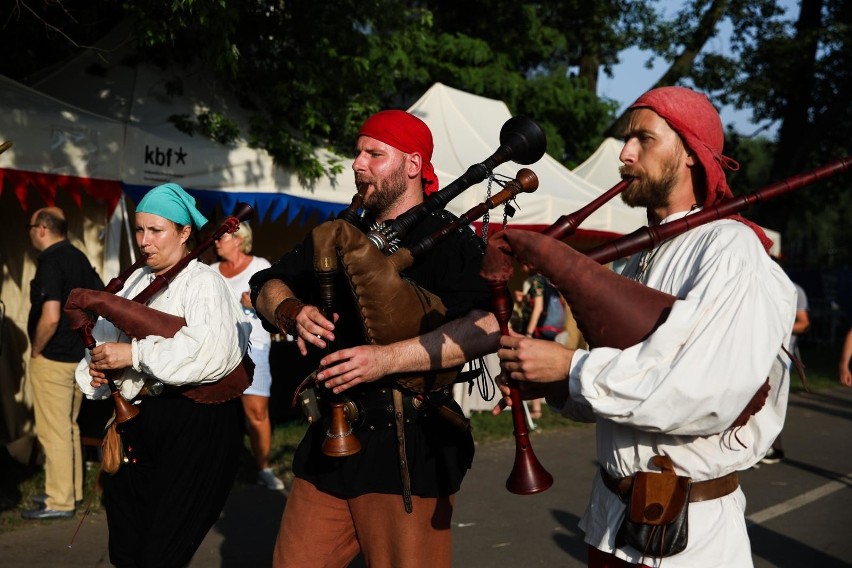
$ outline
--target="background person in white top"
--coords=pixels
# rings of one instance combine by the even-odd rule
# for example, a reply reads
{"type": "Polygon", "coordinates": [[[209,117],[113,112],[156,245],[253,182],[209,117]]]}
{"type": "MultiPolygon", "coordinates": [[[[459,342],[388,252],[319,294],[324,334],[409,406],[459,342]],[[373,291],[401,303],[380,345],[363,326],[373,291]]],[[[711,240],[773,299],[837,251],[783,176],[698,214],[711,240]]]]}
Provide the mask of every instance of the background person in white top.
{"type": "Polygon", "coordinates": [[[274,473],[269,466],[271,447],[271,423],[269,413],[269,399],[271,388],[271,376],[269,358],[271,341],[269,332],[265,331],[251,304],[249,293],[249,279],[257,272],[270,266],[270,262],[261,257],[250,255],[253,241],[252,231],[248,223],[241,223],[237,232],[224,234],[215,244],[216,252],[221,261],[210,265],[225,278],[241,305],[252,326],[250,341],[250,355],[255,365],[254,375],[252,384],[241,396],[243,409],[247,419],[248,431],[252,449],[258,467],[258,483],[272,490],[284,490],[284,484],[274,473]]]}
{"type": "MultiPolygon", "coordinates": [[[[666,320],[645,340],[629,348],[567,349],[557,343],[521,337],[503,337],[499,352],[504,371],[516,380],[545,384],[549,403],[567,416],[595,419],[600,472],[594,482],[590,501],[580,524],[589,545],[589,566],[603,566],[732,567],[753,565],[744,515],[746,498],[740,488],[688,505],[688,542],[684,551],[660,559],[616,539],[627,509],[620,496],[606,486],[602,477],[621,478],[659,470],[651,461],[656,456],[670,457],[676,474],[700,482],[719,479],[751,466],[761,459],[784,424],[789,382],[787,359],[781,348],[789,343],[795,312],[795,287],[768,254],[762,231],[747,223],[725,218],[691,230],[642,255],[652,260],[640,269],[640,258],[631,259],[624,272],[638,281],[677,298],[666,320]],[[743,411],[768,378],[769,394],[762,409],[753,415],[743,411]],[[742,415],[749,418],[743,427],[731,427],[742,415]]],[[[632,107],[621,157],[623,177],[632,180],[622,199],[630,205],[646,207],[651,223],[667,223],[730,196],[723,168],[736,168],[736,162],[722,155],[723,133],[719,115],[705,96],[685,88],[665,87],[645,93],[632,107]]]]}

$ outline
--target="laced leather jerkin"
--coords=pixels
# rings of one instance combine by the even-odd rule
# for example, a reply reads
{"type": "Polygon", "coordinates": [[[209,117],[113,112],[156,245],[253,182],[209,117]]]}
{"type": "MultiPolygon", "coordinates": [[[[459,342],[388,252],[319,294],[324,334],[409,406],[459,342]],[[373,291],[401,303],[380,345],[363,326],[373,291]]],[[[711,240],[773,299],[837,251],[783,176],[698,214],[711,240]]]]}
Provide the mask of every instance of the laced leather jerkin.
{"type": "MultiPolygon", "coordinates": [[[[323,259],[330,260],[325,265],[337,270],[338,261],[351,288],[362,323],[365,342],[369,344],[385,345],[418,336],[435,329],[445,322],[446,310],[440,298],[400,276],[400,272],[410,265],[412,260],[406,249],[401,249],[389,257],[377,249],[358,228],[342,220],[336,220],[319,225],[313,232],[315,266],[323,259]]],[[[439,390],[454,381],[461,367],[420,373],[394,375],[390,378],[407,390],[420,393],[439,390]]]]}

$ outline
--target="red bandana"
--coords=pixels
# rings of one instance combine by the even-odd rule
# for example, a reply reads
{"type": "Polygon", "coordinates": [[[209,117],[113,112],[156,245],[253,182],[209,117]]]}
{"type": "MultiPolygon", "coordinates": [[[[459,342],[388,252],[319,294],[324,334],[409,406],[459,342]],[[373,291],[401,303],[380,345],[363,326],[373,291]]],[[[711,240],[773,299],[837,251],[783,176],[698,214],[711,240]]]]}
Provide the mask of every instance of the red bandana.
{"type": "MultiPolygon", "coordinates": [[[[673,130],[679,134],[688,148],[694,152],[695,157],[703,167],[706,175],[707,194],[702,207],[707,208],[733,196],[727,183],[724,170],[738,171],[740,165],[734,160],[722,154],[724,139],[723,127],[718,113],[706,96],[684,87],[662,87],[646,92],[628,109],[647,108],[653,111],[665,120],[673,130]]],[[[732,218],[744,223],[754,230],[766,250],[770,249],[772,242],[759,226],[735,214],[732,218]]]]}
{"type": "Polygon", "coordinates": [[[424,191],[427,196],[439,190],[439,183],[431,161],[434,146],[431,132],[428,126],[420,119],[404,111],[398,110],[388,110],[378,112],[366,120],[359,132],[359,136],[367,136],[389,145],[407,154],[418,152],[423,160],[421,173],[424,191]]]}

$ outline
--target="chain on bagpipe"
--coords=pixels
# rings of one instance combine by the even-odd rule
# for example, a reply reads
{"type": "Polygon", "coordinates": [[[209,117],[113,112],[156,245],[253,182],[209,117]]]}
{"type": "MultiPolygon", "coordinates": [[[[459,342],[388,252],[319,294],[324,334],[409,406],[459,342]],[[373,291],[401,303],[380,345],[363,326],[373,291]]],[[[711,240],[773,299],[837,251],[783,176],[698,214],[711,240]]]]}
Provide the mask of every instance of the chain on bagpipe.
{"type": "MultiPolygon", "coordinates": [[[[495,182],[501,187],[505,187],[506,183],[512,179],[507,176],[496,174],[489,170],[487,174],[486,201],[492,198],[492,186],[495,182]]],[[[513,216],[516,211],[517,201],[513,198],[510,202],[508,201],[503,204],[503,213],[501,229],[505,230],[508,224],[508,219],[513,216]]],[[[490,219],[490,210],[482,214],[482,226],[481,237],[486,246],[488,242],[490,219]]]]}
{"type": "MultiPolygon", "coordinates": [[[[469,225],[486,211],[510,201],[520,192],[532,192],[538,187],[538,179],[531,170],[521,169],[516,180],[509,180],[500,192],[408,247],[397,247],[394,240],[403,236],[399,231],[388,231],[379,235],[383,248],[379,248],[374,240],[344,219],[326,222],[312,230],[314,267],[319,279],[323,305],[331,313],[334,300],[334,286],[321,284],[333,280],[336,274],[342,274],[347,280],[359,313],[366,344],[386,345],[411,338],[438,327],[446,321],[446,308],[440,298],[402,278],[400,274],[413,264],[415,258],[429,251],[445,237],[469,225]]],[[[331,424],[323,452],[330,456],[346,456],[359,451],[350,425],[357,418],[345,397],[328,394],[331,405],[331,424]]],[[[450,368],[394,375],[393,379],[396,385],[428,403],[428,393],[446,388],[457,381],[461,366],[450,368]]],[[[386,223],[384,230],[393,226],[386,223]]]]}

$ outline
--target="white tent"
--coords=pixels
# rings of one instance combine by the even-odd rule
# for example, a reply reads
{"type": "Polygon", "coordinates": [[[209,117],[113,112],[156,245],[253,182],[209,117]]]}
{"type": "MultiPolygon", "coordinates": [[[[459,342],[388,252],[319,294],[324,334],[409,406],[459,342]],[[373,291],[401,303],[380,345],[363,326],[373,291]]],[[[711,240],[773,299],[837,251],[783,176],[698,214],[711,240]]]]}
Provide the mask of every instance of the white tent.
{"type": "Polygon", "coordinates": [[[577,175],[596,186],[600,188],[608,189],[618,183],[621,179],[618,168],[622,165],[619,158],[623,143],[615,138],[607,137],[594,152],[581,164],[572,170],[577,175]]]}
{"type": "MultiPolygon", "coordinates": [[[[499,134],[503,125],[512,115],[503,101],[481,97],[436,83],[408,111],[426,122],[432,131],[435,143],[433,160],[441,185],[445,186],[463,174],[471,165],[485,161],[499,146],[499,134]]],[[[517,197],[517,212],[509,222],[509,226],[522,226],[540,229],[550,225],[561,216],[574,212],[602,193],[599,188],[576,175],[546,154],[542,159],[531,165],[523,166],[510,162],[498,166],[494,171],[512,179],[522,166],[534,171],[539,179],[539,188],[534,194],[523,194],[517,197]]],[[[592,234],[615,235],[629,232],[646,223],[644,211],[629,208],[618,200],[612,200],[592,215],[581,226],[581,231],[592,234]]],[[[482,182],[466,190],[446,207],[455,213],[463,213],[486,198],[487,182],[482,182]]],[[[492,215],[493,222],[501,222],[501,213],[494,211],[492,215]]],[[[495,186],[491,194],[500,190],[495,186]]]]}
{"type": "MultiPolygon", "coordinates": [[[[604,191],[614,185],[620,180],[619,169],[621,165],[619,156],[624,143],[614,138],[607,137],[591,156],[573,170],[573,172],[604,191]]],[[[774,242],[769,253],[777,257],[781,255],[781,236],[779,232],[765,228],[763,228],[764,232],[774,242]]]]}

